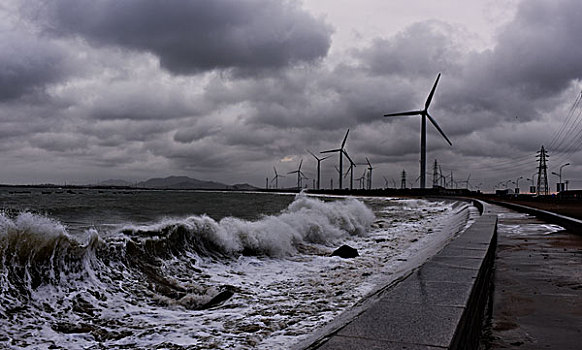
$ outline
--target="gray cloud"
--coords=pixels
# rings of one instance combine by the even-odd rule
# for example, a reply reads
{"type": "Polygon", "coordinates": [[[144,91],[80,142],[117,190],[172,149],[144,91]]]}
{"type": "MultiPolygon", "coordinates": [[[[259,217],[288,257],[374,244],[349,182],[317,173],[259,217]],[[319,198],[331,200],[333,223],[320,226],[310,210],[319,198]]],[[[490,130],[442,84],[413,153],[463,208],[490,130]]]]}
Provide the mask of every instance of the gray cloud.
{"type": "Polygon", "coordinates": [[[283,67],[295,63],[315,60],[325,56],[330,46],[331,30],[329,26],[300,9],[295,2],[284,2],[272,0],[202,0],[194,1],[126,0],[122,2],[114,0],[57,0],[46,3],[37,11],[26,10],[36,16],[39,12],[47,16],[46,26],[59,35],[78,35],[97,45],[114,45],[140,51],[150,52],[159,57],[161,66],[176,74],[189,74],[216,69],[235,68],[244,71],[253,71],[283,67]]]}
{"type": "MultiPolygon", "coordinates": [[[[437,157],[444,171],[454,170],[456,178],[498,176],[509,177],[522,173],[530,176],[535,154],[579,92],[582,70],[582,50],[576,45],[581,27],[576,17],[582,7],[575,1],[522,1],[513,19],[501,27],[494,47],[479,52],[465,47],[465,30],[452,24],[431,20],[411,25],[395,35],[366,40],[370,44],[348,52],[330,49],[330,27],[293,4],[262,0],[245,1],[177,2],[170,6],[161,1],[58,0],[43,3],[44,8],[31,10],[43,16],[25,18],[40,30],[35,38],[29,30],[0,37],[3,53],[0,58],[2,86],[0,90],[0,161],[12,162],[26,173],[33,167],[22,163],[42,161],[45,173],[67,174],[76,171],[80,177],[111,173],[111,177],[135,177],[183,174],[230,182],[248,181],[261,186],[274,165],[282,172],[292,170],[303,157],[307,172],[313,172],[314,161],[304,150],[320,151],[338,146],[347,128],[351,130],[346,148],[358,163],[368,156],[375,166],[375,185],[384,184],[381,175],[397,178],[404,167],[413,181],[418,174],[420,120],[416,117],[382,118],[384,113],[421,108],[439,71],[443,74],[430,111],[455,145],[451,149],[432,126],[428,125],[428,165],[437,157]],[[513,167],[515,157],[526,160],[513,167]]],[[[336,156],[323,163],[324,182],[335,179],[336,156]]]]}
{"type": "Polygon", "coordinates": [[[460,69],[459,59],[463,52],[456,38],[463,35],[461,30],[451,25],[434,20],[413,24],[390,39],[382,38],[376,38],[368,49],[356,51],[356,56],[360,58],[363,68],[369,70],[370,74],[386,76],[400,76],[408,78],[432,76],[439,71],[450,71],[460,69]]]}
{"type": "Polygon", "coordinates": [[[34,37],[30,35],[10,32],[2,32],[0,36],[0,102],[19,98],[24,95],[36,92],[41,92],[46,85],[60,80],[65,77],[66,73],[65,65],[66,61],[66,55],[61,48],[49,42],[34,37]]]}

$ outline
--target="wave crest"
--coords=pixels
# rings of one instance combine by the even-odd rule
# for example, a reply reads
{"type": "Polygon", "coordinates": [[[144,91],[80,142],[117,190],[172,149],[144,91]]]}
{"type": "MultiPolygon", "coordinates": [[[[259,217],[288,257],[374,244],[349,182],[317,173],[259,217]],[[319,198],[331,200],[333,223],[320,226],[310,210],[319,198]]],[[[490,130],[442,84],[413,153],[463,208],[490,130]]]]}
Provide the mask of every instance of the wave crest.
{"type": "Polygon", "coordinates": [[[265,216],[256,221],[249,221],[231,217],[224,218],[218,222],[207,216],[192,216],[182,220],[167,220],[153,225],[145,226],[131,226],[124,228],[122,232],[133,237],[138,236],[147,237],[148,242],[143,244],[151,246],[149,253],[157,256],[169,254],[175,255],[185,248],[204,255],[226,254],[263,255],[279,257],[295,254],[297,246],[303,243],[313,243],[328,244],[350,235],[364,235],[375,218],[371,210],[361,202],[355,199],[327,202],[300,194],[281,214],[274,216],[265,216]]]}

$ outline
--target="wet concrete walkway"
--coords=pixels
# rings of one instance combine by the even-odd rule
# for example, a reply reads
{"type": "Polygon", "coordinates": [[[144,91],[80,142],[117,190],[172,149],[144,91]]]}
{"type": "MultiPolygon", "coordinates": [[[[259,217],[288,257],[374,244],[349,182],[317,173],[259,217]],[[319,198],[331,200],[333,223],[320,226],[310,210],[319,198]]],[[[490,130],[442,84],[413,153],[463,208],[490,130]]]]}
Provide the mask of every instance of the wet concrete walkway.
{"type": "Polygon", "coordinates": [[[482,336],[481,349],[582,349],[582,232],[563,231],[557,226],[538,219],[532,216],[496,206],[490,206],[487,211],[498,216],[498,242],[494,280],[493,302],[490,322],[482,336]]]}

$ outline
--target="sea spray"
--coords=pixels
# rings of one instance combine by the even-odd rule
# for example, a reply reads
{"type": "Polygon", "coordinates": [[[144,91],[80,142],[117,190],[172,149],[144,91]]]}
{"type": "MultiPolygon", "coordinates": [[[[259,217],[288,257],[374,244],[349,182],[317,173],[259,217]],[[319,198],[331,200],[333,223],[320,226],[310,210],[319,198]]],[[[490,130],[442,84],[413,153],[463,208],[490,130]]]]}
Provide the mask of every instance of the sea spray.
{"type": "Polygon", "coordinates": [[[145,226],[127,226],[121,230],[125,234],[134,237],[140,236],[160,242],[168,237],[175,242],[180,235],[180,247],[190,247],[200,254],[215,255],[216,253],[234,255],[266,255],[275,257],[287,256],[296,253],[296,246],[306,243],[330,244],[351,235],[365,235],[375,217],[372,211],[361,202],[354,199],[327,202],[301,194],[281,214],[265,216],[255,222],[231,217],[223,218],[218,222],[207,216],[192,216],[185,219],[167,219],[157,224],[145,226]]]}

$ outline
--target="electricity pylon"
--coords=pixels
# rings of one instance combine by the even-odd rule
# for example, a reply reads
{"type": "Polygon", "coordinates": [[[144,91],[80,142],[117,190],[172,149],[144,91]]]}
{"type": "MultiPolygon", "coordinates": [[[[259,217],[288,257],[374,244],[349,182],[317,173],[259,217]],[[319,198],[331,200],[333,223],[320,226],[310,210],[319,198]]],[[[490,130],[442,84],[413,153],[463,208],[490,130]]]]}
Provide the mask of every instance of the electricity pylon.
{"type": "Polygon", "coordinates": [[[544,148],[542,144],[541,150],[536,153],[538,153],[537,157],[539,162],[538,168],[538,172],[537,193],[538,195],[542,194],[547,195],[549,194],[549,189],[547,177],[547,159],[549,156],[544,148]]]}

